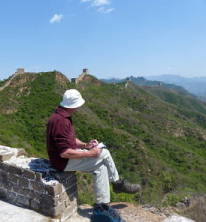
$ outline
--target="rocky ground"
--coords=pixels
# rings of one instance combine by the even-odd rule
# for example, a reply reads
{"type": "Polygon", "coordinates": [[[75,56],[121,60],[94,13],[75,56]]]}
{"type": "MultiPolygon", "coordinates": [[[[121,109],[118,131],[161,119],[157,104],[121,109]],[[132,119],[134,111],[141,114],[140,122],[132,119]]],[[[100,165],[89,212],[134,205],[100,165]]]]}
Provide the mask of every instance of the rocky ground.
{"type": "MultiPolygon", "coordinates": [[[[162,216],[152,213],[151,212],[146,210],[139,206],[139,207],[129,203],[114,203],[112,204],[113,208],[114,208],[118,210],[122,217],[127,222],[159,222],[163,221],[166,217],[162,215],[162,216]]],[[[79,209],[79,215],[80,219],[82,216],[82,220],[79,221],[82,221],[89,222],[89,218],[92,212],[92,210],[91,206],[87,205],[81,205],[79,209]]]]}
{"type": "MultiPolygon", "coordinates": [[[[157,211],[154,212],[150,209],[146,209],[140,206],[135,206],[129,203],[113,203],[112,206],[117,209],[126,222],[194,222],[194,221],[175,215],[168,217],[161,213],[157,211]]],[[[0,201],[0,222],[15,222],[19,221],[24,222],[59,222],[59,220],[49,218],[31,210],[12,205],[3,201],[0,201]]],[[[91,206],[87,205],[83,205],[79,207],[78,214],[75,215],[66,222],[90,222],[90,218],[92,210],[91,206]]]]}

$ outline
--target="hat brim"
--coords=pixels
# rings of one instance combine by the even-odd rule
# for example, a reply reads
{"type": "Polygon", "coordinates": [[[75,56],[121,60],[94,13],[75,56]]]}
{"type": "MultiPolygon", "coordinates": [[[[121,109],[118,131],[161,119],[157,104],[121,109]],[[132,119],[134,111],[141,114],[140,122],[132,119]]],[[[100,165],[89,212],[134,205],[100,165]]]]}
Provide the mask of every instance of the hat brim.
{"type": "Polygon", "coordinates": [[[78,108],[82,106],[85,102],[85,101],[82,97],[82,99],[77,102],[79,103],[75,103],[70,105],[66,104],[62,101],[60,104],[60,106],[64,107],[65,108],[78,108]]]}

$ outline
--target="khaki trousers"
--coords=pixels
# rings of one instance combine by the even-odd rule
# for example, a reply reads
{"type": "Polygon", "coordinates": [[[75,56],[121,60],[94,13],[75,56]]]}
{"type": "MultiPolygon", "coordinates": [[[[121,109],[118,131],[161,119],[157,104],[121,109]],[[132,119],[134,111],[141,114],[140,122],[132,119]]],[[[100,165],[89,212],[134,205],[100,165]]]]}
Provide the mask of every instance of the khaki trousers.
{"type": "MultiPolygon", "coordinates": [[[[102,149],[102,151],[99,157],[84,158],[78,159],[69,159],[68,163],[64,171],[79,171],[91,173],[93,174],[94,182],[94,190],[96,198],[96,203],[109,203],[110,201],[110,189],[109,182],[114,182],[120,179],[114,162],[110,153],[108,149],[102,149]]],[[[78,151],[84,152],[88,152],[88,150],[80,150],[78,151]]]]}

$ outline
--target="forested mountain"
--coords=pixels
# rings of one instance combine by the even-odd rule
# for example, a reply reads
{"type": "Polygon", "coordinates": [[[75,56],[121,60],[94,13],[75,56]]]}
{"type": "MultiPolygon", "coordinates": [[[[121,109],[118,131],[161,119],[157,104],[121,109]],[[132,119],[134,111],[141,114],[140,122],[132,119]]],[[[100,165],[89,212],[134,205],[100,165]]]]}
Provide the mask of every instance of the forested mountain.
{"type": "MultiPolygon", "coordinates": [[[[72,83],[62,74],[58,72],[47,72],[35,74],[20,74],[9,80],[0,83],[0,144],[15,147],[24,147],[30,154],[40,157],[46,157],[45,130],[47,119],[61,100],[62,95],[67,88],[77,88],[86,100],[86,104],[75,113],[73,118],[77,136],[85,142],[94,138],[104,142],[109,148],[114,158],[121,175],[131,180],[142,184],[143,190],[141,194],[131,195],[116,195],[112,193],[113,200],[131,200],[143,203],[158,202],[164,198],[164,203],[179,201],[182,197],[196,193],[206,193],[206,103],[200,101],[186,92],[173,89],[160,85],[152,86],[139,86],[129,81],[112,84],[105,83],[88,74],[77,84],[72,83]],[[3,87],[6,83],[8,87],[3,87]]],[[[85,174],[81,179],[80,186],[81,201],[85,201],[91,198],[91,178],[85,174]]]]}

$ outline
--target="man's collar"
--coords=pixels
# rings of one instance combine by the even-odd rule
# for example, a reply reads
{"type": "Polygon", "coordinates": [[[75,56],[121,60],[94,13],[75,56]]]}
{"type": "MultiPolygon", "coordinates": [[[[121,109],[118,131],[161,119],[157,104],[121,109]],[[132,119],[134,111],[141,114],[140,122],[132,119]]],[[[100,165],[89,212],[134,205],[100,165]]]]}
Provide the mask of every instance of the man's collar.
{"type": "Polygon", "coordinates": [[[63,107],[59,106],[60,107],[56,107],[58,108],[54,111],[57,113],[66,118],[70,117],[71,116],[63,107]]]}

